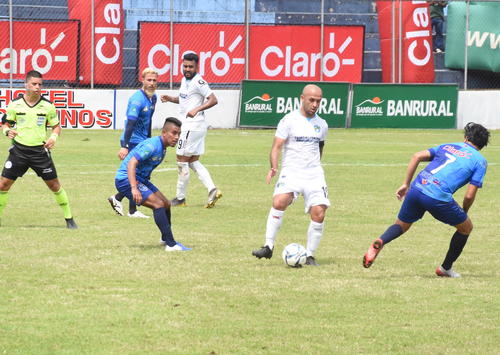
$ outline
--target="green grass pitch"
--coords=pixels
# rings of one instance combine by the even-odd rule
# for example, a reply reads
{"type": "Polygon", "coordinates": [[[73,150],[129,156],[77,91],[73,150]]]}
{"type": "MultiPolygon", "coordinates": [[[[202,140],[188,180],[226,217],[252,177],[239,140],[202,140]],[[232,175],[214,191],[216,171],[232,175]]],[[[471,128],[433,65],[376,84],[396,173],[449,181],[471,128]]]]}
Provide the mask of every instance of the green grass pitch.
{"type": "MultiPolygon", "coordinates": [[[[304,214],[302,197],[287,210],[278,238],[274,257],[270,260],[256,260],[250,252],[263,244],[266,217],[270,207],[273,186],[264,184],[274,130],[211,130],[207,138],[207,153],[202,159],[224,195],[213,210],[203,209],[208,194],[194,174],[190,182],[187,207],[173,209],[173,230],[177,239],[194,250],[186,253],[166,253],[158,243],[160,235],[153,220],[139,220],[116,216],[105,199],[114,192],[114,174],[119,164],[117,153],[120,132],[64,130],[53,153],[60,179],[68,194],[79,230],[66,230],[62,213],[47,187],[31,172],[13,186],[0,226],[0,354],[99,354],[122,353],[145,354],[274,354],[297,353],[317,354],[354,353],[498,354],[500,341],[500,267],[498,234],[500,229],[500,133],[492,132],[491,145],[482,151],[490,163],[485,182],[470,212],[475,228],[463,253],[454,268],[464,276],[460,279],[439,279],[433,272],[446,253],[453,229],[426,216],[406,234],[386,247],[370,270],[362,268],[362,257],[372,240],[393,223],[400,205],[393,194],[402,181],[411,153],[442,143],[462,140],[462,130],[330,130],[323,158],[332,206],[327,212],[325,232],[316,256],[321,267],[294,269],[285,266],[280,257],[283,246],[294,241],[305,245],[308,216],[304,214]]],[[[172,149],[151,179],[169,198],[174,197],[177,173],[172,149]]],[[[9,143],[4,137],[0,141],[0,161],[4,163],[9,143]]],[[[464,192],[456,193],[460,203],[464,192]]]]}

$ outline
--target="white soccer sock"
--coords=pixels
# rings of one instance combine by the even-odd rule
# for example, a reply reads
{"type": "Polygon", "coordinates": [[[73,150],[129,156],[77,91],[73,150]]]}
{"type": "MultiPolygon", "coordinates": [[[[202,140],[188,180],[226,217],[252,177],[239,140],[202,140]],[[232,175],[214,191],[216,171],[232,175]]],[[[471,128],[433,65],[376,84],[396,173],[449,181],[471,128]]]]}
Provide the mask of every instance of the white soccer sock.
{"type": "Polygon", "coordinates": [[[215,185],[207,169],[197,160],[189,164],[189,167],[195,172],[197,173],[198,177],[200,180],[208,190],[208,192],[209,192],[215,188],[215,185]]]}
{"type": "Polygon", "coordinates": [[[273,249],[276,236],[281,226],[283,218],[284,211],[277,210],[273,208],[271,208],[268,216],[266,228],[266,240],[265,245],[269,246],[270,249],[273,249]]]}
{"type": "Polygon", "coordinates": [[[323,222],[321,223],[315,222],[311,220],[308,229],[307,234],[308,238],[307,241],[307,255],[310,256],[314,256],[315,252],[319,245],[323,232],[324,227],[324,223],[323,222]]]}
{"type": "Polygon", "coordinates": [[[189,163],[187,162],[177,162],[178,168],[178,173],[177,190],[176,197],[179,199],[185,199],[190,177],[189,163]]]}

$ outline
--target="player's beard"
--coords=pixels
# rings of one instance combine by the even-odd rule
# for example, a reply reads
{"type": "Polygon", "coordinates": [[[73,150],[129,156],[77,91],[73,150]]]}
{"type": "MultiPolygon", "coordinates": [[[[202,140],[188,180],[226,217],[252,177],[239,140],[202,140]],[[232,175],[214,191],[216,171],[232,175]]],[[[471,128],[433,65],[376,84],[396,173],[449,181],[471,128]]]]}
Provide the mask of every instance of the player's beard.
{"type": "Polygon", "coordinates": [[[196,74],[196,72],[188,73],[189,72],[184,72],[184,76],[187,80],[191,80],[196,74]]]}

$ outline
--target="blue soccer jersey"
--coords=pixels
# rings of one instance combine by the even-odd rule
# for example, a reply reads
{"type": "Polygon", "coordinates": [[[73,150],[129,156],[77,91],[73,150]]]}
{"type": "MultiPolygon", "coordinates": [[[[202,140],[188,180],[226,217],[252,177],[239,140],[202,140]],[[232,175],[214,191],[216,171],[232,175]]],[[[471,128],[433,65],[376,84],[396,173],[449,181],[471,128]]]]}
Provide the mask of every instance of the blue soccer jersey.
{"type": "Polygon", "coordinates": [[[115,176],[116,180],[128,179],[127,170],[127,166],[131,158],[135,157],[139,162],[136,169],[136,178],[139,180],[149,180],[152,172],[163,160],[166,152],[166,148],[163,143],[160,136],[147,139],[142,142],[133,149],[122,162],[115,176]]]}
{"type": "MultiPolygon", "coordinates": [[[[135,120],[136,122],[130,139],[130,143],[138,144],[144,140],[151,137],[152,117],[154,113],[157,97],[155,93],[150,99],[142,89],[133,94],[128,101],[126,116],[125,127],[127,126],[127,120],[135,120]]],[[[125,134],[125,130],[122,134],[120,138],[123,142],[125,134]]]]}
{"type": "Polygon", "coordinates": [[[452,201],[454,192],[466,184],[469,183],[481,188],[487,168],[487,161],[476,148],[466,143],[462,142],[460,143],[450,143],[430,148],[431,160],[425,169],[421,171],[417,178],[413,181],[412,186],[418,189],[426,195],[441,201],[452,201]]]}

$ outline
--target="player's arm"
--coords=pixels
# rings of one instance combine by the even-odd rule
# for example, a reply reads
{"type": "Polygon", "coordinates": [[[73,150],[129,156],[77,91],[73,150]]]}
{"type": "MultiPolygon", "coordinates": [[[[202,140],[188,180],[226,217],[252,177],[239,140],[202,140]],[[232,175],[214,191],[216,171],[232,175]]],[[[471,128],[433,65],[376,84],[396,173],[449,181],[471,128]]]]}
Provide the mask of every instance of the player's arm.
{"type": "Polygon", "coordinates": [[[134,130],[134,128],[137,122],[137,117],[133,116],[127,116],[127,123],[125,129],[124,138],[122,142],[121,143],[122,145],[118,153],[118,157],[122,160],[128,155],[129,151],[129,146],[130,140],[134,130]]]}
{"type": "Polygon", "coordinates": [[[177,96],[173,97],[175,96],[165,95],[161,95],[160,98],[162,103],[169,102],[176,103],[174,104],[179,104],[179,97],[177,96]]]}
{"type": "Polygon", "coordinates": [[[134,201],[138,204],[140,204],[142,200],[142,196],[138,189],[137,184],[136,173],[136,169],[139,162],[136,157],[132,157],[128,163],[127,168],[127,174],[129,182],[131,187],[131,191],[134,201]]]}
{"type": "Polygon", "coordinates": [[[2,126],[3,134],[9,138],[9,139],[13,139],[18,133],[17,131],[13,129],[16,123],[16,115],[15,110],[10,110],[7,107],[7,111],[2,118],[2,126]]]}
{"type": "Polygon", "coordinates": [[[273,143],[270,154],[269,158],[270,160],[270,169],[266,177],[266,181],[268,185],[271,181],[272,177],[274,177],[276,174],[278,170],[279,164],[279,159],[282,148],[286,140],[278,137],[275,137],[273,143]]]}
{"type": "Polygon", "coordinates": [[[472,205],[475,199],[476,194],[478,190],[478,187],[474,185],[470,184],[469,184],[463,200],[463,208],[465,212],[469,212],[468,211],[472,205]]]}
{"type": "Polygon", "coordinates": [[[425,151],[420,151],[414,154],[411,159],[407,167],[405,178],[403,183],[396,192],[396,197],[400,200],[405,196],[407,192],[416,170],[420,162],[427,161],[431,160],[431,154],[429,150],[423,150],[425,151]]]}
{"type": "Polygon", "coordinates": [[[57,124],[50,127],[52,128],[52,132],[49,138],[44,145],[46,148],[51,149],[53,148],[56,142],[56,141],[60,134],[62,130],[59,124],[57,124]]]}
{"type": "Polygon", "coordinates": [[[319,144],[320,158],[322,157],[322,154],[325,143],[325,141],[320,141],[319,144]]]}
{"type": "Polygon", "coordinates": [[[218,101],[214,93],[211,93],[207,98],[207,100],[201,105],[195,108],[187,113],[187,117],[194,117],[200,112],[208,109],[214,106],[218,103],[218,101]]]}

